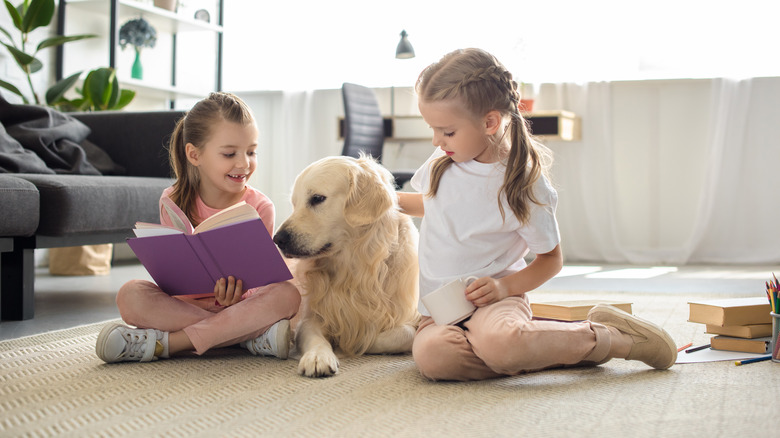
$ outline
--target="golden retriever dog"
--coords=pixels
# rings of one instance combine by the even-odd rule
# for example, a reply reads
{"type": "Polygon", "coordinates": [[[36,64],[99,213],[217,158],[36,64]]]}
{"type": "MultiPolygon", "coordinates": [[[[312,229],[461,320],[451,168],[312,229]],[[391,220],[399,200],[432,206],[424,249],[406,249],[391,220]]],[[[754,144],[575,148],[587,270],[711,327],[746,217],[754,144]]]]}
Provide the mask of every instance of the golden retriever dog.
{"type": "Polygon", "coordinates": [[[296,344],[301,356],[298,369],[300,374],[311,377],[329,376],[338,372],[339,362],[335,350],[347,356],[410,352],[414,335],[420,318],[417,308],[418,295],[417,231],[409,217],[399,211],[392,174],[374,160],[366,157],[356,158],[340,156],[325,158],[311,164],[296,178],[292,193],[293,214],[278,228],[273,240],[287,258],[299,259],[294,269],[302,290],[303,300],[296,335],[296,344]]]}

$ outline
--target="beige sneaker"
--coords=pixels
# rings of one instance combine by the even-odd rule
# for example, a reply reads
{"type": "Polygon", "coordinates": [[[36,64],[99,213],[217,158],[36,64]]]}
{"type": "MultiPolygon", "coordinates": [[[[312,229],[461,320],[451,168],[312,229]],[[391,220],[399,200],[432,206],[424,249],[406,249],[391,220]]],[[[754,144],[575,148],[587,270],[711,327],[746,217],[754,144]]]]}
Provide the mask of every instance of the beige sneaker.
{"type": "Polygon", "coordinates": [[[602,324],[606,326],[615,328],[622,333],[630,336],[634,340],[626,360],[639,360],[656,369],[668,369],[676,362],[677,354],[676,344],[668,333],[660,327],[648,321],[641,319],[610,305],[598,304],[592,308],[588,314],[588,320],[602,324]]]}

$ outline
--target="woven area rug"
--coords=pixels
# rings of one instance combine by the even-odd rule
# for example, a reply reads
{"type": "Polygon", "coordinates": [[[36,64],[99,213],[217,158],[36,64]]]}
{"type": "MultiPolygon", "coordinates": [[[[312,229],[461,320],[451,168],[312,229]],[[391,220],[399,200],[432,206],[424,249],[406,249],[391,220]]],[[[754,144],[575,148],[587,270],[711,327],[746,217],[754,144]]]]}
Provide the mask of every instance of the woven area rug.
{"type": "MultiPolygon", "coordinates": [[[[104,364],[95,356],[94,347],[101,323],[0,343],[0,436],[189,436],[294,436],[422,436],[669,437],[712,437],[746,435],[753,437],[775,437],[780,435],[780,364],[765,362],[740,366],[725,362],[677,365],[666,371],[654,371],[640,363],[615,360],[598,367],[555,370],[479,382],[457,383],[432,383],[421,378],[410,355],[370,356],[342,360],[340,374],[326,379],[309,379],[296,375],[297,361],[252,356],[240,349],[225,349],[200,358],[190,357],[146,363],[104,364]]],[[[587,298],[626,299],[634,302],[634,313],[663,325],[680,344],[707,341],[702,326],[686,322],[689,296],[628,293],[587,293],[587,298]]],[[[584,293],[544,292],[544,300],[582,298],[584,293]]]]}

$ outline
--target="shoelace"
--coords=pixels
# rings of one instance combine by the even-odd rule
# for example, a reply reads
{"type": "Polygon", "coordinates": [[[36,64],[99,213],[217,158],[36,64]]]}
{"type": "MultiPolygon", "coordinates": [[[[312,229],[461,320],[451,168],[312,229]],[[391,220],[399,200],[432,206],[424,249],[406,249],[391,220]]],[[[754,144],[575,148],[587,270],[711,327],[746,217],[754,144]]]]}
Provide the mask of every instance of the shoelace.
{"type": "Polygon", "coordinates": [[[255,349],[262,352],[272,352],[272,348],[270,340],[266,333],[255,339],[254,338],[253,342],[255,349]]]}
{"type": "Polygon", "coordinates": [[[154,338],[150,337],[148,331],[142,335],[131,333],[125,333],[124,336],[126,338],[127,342],[126,348],[120,356],[129,359],[137,359],[143,361],[147,361],[151,360],[154,354],[154,349],[156,342],[156,335],[154,338]],[[146,353],[150,351],[150,355],[146,353]]]}

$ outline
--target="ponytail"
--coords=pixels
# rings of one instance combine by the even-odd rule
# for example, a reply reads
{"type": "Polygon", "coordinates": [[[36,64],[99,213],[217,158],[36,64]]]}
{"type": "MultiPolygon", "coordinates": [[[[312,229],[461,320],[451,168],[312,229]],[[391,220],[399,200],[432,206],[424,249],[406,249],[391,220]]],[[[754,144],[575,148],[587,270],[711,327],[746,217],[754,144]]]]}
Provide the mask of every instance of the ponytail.
{"type": "Polygon", "coordinates": [[[185,137],[184,132],[186,116],[178,121],[172,134],[169,149],[169,162],[175,178],[172,191],[170,195],[171,200],[183,211],[192,224],[198,224],[200,219],[197,215],[196,201],[200,182],[200,176],[197,169],[187,160],[185,137]]]}

